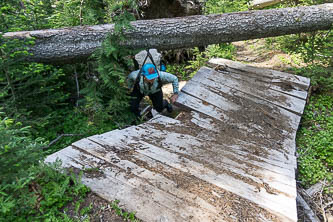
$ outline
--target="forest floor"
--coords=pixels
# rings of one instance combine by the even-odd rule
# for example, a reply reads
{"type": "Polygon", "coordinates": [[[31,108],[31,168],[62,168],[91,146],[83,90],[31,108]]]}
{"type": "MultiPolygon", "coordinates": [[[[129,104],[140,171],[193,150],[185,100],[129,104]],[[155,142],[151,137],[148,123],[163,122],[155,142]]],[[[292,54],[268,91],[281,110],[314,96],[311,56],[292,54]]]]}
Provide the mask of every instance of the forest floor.
{"type": "MultiPolygon", "coordinates": [[[[255,40],[250,40],[237,42],[233,43],[237,50],[235,60],[253,65],[253,66],[267,68],[292,73],[291,68],[305,66],[295,57],[274,49],[274,47],[269,46],[264,39],[257,39],[255,40]]],[[[124,221],[123,217],[117,215],[116,210],[112,207],[112,203],[105,200],[91,192],[86,197],[81,204],[81,208],[90,206],[90,210],[87,217],[89,217],[89,221],[95,222],[99,221],[112,222],[124,221]]],[[[320,206],[320,201],[328,202],[332,201],[332,197],[323,195],[317,193],[316,197],[312,198],[310,206],[315,205],[320,206]]],[[[71,217],[82,221],[87,218],[81,218],[78,216],[77,209],[71,204],[66,208],[69,210],[65,213],[71,217]]],[[[302,207],[298,207],[299,221],[309,221],[305,217],[304,211],[302,207]]],[[[322,212],[319,211],[315,211],[319,217],[322,212]]]]}
{"type": "Polygon", "coordinates": [[[291,69],[295,67],[299,68],[306,65],[300,62],[298,58],[285,53],[279,50],[274,49],[274,46],[270,45],[266,43],[265,39],[256,39],[254,40],[250,40],[235,42],[233,44],[237,49],[235,58],[237,61],[247,63],[257,67],[268,68],[281,71],[292,73],[291,69]]]}
{"type": "Polygon", "coordinates": [[[74,201],[66,207],[67,209],[65,213],[71,218],[72,218],[78,221],[102,222],[123,222],[124,218],[118,215],[117,216],[116,210],[112,207],[112,203],[100,197],[91,191],[83,200],[80,205],[80,206],[79,210],[74,203],[76,203],[76,201],[74,201]],[[90,209],[87,213],[82,216],[80,212],[84,209],[90,209]]]}

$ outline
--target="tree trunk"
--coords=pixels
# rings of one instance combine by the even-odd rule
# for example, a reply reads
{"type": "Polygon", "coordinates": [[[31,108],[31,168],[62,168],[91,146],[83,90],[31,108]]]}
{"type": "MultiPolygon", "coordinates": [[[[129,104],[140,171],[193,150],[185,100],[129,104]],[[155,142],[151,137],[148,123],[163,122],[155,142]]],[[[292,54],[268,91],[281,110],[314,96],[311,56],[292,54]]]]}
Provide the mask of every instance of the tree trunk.
{"type": "MultiPolygon", "coordinates": [[[[147,48],[168,49],[185,48],[225,42],[229,42],[275,36],[319,30],[329,29],[333,23],[333,3],[314,6],[290,8],[230,13],[215,15],[202,15],[177,18],[149,20],[141,20],[132,22],[133,29],[125,31],[126,42],[123,42],[123,46],[134,48],[147,48]]],[[[104,40],[108,33],[112,33],[114,26],[110,24],[105,25],[89,26],[84,26],[60,29],[5,33],[4,37],[14,37],[23,38],[34,37],[36,44],[29,50],[34,54],[28,58],[30,61],[47,62],[69,62],[73,60],[87,58],[97,48],[101,46],[101,42],[104,40]]]]}

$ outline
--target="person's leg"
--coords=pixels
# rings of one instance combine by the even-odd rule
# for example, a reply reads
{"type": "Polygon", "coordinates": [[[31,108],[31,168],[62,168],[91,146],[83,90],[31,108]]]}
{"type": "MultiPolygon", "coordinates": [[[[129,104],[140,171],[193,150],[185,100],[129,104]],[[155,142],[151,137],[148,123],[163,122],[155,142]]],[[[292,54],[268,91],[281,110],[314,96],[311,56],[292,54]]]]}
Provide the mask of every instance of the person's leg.
{"type": "Polygon", "coordinates": [[[153,94],[149,95],[149,97],[151,100],[153,104],[153,107],[156,111],[161,112],[162,112],[165,107],[164,106],[163,98],[163,94],[162,90],[159,91],[153,94]]]}
{"type": "Polygon", "coordinates": [[[172,108],[171,104],[168,103],[167,100],[163,100],[163,94],[162,90],[159,91],[153,94],[149,95],[149,97],[152,101],[154,109],[159,112],[162,112],[164,108],[167,108],[168,112],[172,112],[172,108]]]}
{"type": "Polygon", "coordinates": [[[132,98],[130,100],[130,108],[133,113],[138,117],[140,117],[140,113],[139,106],[141,101],[144,96],[140,91],[139,86],[137,83],[134,87],[134,88],[130,95],[132,98]]]}

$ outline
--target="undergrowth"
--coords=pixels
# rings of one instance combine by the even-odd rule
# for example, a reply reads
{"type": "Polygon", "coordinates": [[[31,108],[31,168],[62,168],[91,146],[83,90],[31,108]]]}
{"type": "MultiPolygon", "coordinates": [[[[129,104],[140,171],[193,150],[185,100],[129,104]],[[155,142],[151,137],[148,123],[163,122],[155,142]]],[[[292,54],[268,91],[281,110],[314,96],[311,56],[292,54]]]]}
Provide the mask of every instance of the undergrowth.
{"type": "MultiPolygon", "coordinates": [[[[71,174],[60,173],[59,165],[49,166],[41,163],[45,156],[67,146],[80,138],[112,130],[131,121],[131,116],[127,112],[126,91],[123,87],[126,75],[131,67],[129,51],[111,44],[112,36],[104,43],[102,49],[95,54],[100,64],[95,63],[92,69],[88,63],[72,66],[57,66],[22,62],[19,57],[28,53],[24,47],[20,52],[14,49],[21,45],[20,41],[5,42],[0,34],[1,47],[0,74],[1,89],[0,96],[0,105],[7,114],[0,114],[0,221],[77,221],[65,214],[67,204],[73,203],[78,206],[77,215],[82,216],[80,221],[89,221],[90,207],[80,209],[79,204],[89,191],[87,187],[79,183],[80,178],[71,174]],[[74,136],[64,137],[51,147],[46,146],[61,134],[73,134],[74,136]],[[77,80],[81,88],[76,88],[73,72],[78,72],[77,80]]],[[[332,180],[333,126],[332,112],[333,94],[327,92],[333,89],[332,62],[332,32],[323,31],[311,33],[286,36],[268,40],[272,44],[276,43],[281,50],[301,55],[307,66],[295,71],[310,78],[313,85],[324,89],[325,93],[314,95],[305,110],[301,127],[298,133],[297,142],[299,156],[299,179],[306,187],[323,179],[332,180]]],[[[0,7],[1,16],[0,32],[16,31],[51,28],[75,25],[88,25],[117,22],[116,30],[120,33],[128,26],[131,16],[122,9],[133,7],[134,1],[116,1],[106,0],[101,4],[93,0],[81,1],[71,1],[63,0],[55,1],[55,6],[48,4],[38,4],[43,1],[35,0],[31,1],[23,0],[24,7],[14,1],[2,1],[0,7]],[[108,13],[103,12],[106,8],[108,13]]],[[[197,48],[193,49],[193,59],[184,64],[169,65],[167,71],[176,74],[181,80],[187,80],[212,57],[234,59],[235,47],[228,43],[208,46],[203,52],[197,48]]],[[[234,1],[206,0],[205,13],[222,13],[247,10],[247,0],[234,1]]],[[[118,201],[114,201],[111,206],[117,214],[127,220],[136,221],[134,213],[122,211],[118,201]]],[[[303,0],[304,4],[313,4],[313,0],[303,0]]]]}
{"type": "Polygon", "coordinates": [[[179,64],[174,64],[167,66],[167,72],[173,73],[173,74],[177,75],[180,80],[188,80],[193,77],[196,72],[203,66],[205,66],[208,61],[212,58],[217,58],[234,59],[236,49],[232,44],[228,43],[223,43],[219,44],[215,44],[207,46],[204,51],[200,51],[197,47],[191,50],[191,53],[194,57],[185,63],[179,64]]]}
{"type": "Polygon", "coordinates": [[[311,97],[310,102],[306,107],[304,112],[300,130],[298,131],[297,138],[298,153],[299,155],[298,161],[299,179],[305,187],[316,183],[326,178],[327,181],[332,181],[333,177],[333,110],[333,94],[326,92],[311,97]]]}
{"type": "MultiPolygon", "coordinates": [[[[102,49],[94,55],[97,61],[68,65],[47,65],[29,62],[20,59],[28,54],[27,50],[24,44],[33,45],[33,41],[26,42],[4,39],[1,34],[11,31],[20,31],[78,25],[90,25],[97,24],[105,20],[116,23],[115,33],[120,34],[129,23],[132,17],[126,10],[134,6],[135,1],[104,1],[102,5],[91,0],[83,1],[70,1],[62,0],[50,2],[35,0],[23,0],[19,2],[13,1],[1,1],[0,6],[1,21],[0,29],[0,110],[0,129],[0,221],[89,221],[89,207],[81,209],[76,213],[80,219],[70,218],[66,213],[66,207],[69,203],[78,205],[90,190],[80,182],[79,177],[61,171],[59,165],[51,166],[42,163],[46,155],[53,153],[84,137],[115,129],[131,121],[131,117],[126,105],[127,101],[126,90],[122,86],[131,61],[127,56],[130,52],[110,43],[111,37],[104,43],[102,49]],[[62,135],[67,135],[50,146],[50,142],[62,135]],[[117,12],[111,16],[104,14],[106,9],[109,13],[117,12]]],[[[133,213],[122,212],[122,217],[129,220],[133,219],[133,213]]],[[[125,40],[118,35],[119,42],[125,40]]]]}

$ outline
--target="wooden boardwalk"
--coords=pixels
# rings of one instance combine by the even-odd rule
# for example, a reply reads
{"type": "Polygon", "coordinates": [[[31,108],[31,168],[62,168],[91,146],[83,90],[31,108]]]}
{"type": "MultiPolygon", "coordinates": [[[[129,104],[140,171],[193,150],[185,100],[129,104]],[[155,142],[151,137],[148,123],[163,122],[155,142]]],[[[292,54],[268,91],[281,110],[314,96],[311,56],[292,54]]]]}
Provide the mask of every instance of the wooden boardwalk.
{"type": "Polygon", "coordinates": [[[185,85],[176,102],[186,110],[175,119],[159,115],[144,124],[89,137],[76,142],[70,146],[48,157],[46,162],[54,162],[57,158],[61,160],[63,167],[84,170],[82,181],[100,196],[108,200],[120,200],[120,205],[129,211],[135,211],[138,218],[144,221],[201,221],[297,221],[295,170],[297,166],[295,154],[295,136],[306,101],[309,79],[267,69],[261,69],[222,59],[212,59],[209,64],[214,68],[202,67],[194,77],[185,85]]]}

